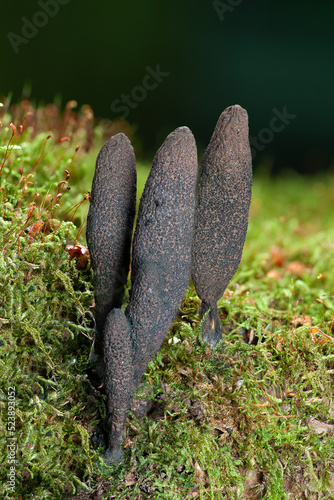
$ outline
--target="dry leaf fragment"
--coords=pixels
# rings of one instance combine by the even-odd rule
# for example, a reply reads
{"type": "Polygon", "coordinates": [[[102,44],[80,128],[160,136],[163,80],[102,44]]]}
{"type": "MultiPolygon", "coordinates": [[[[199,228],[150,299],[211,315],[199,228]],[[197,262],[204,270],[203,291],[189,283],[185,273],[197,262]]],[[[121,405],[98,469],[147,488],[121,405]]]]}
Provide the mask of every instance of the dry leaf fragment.
{"type": "Polygon", "coordinates": [[[291,320],[292,325],[297,328],[298,327],[308,325],[312,326],[312,320],[310,316],[306,315],[303,317],[299,317],[295,319],[291,320]]]}
{"type": "Polygon", "coordinates": [[[246,475],[247,479],[246,480],[244,493],[242,498],[246,500],[246,499],[250,499],[254,500],[261,499],[264,487],[263,481],[264,479],[263,472],[255,470],[249,470],[246,475]]]}
{"type": "Polygon", "coordinates": [[[35,237],[39,234],[42,229],[44,225],[44,222],[42,221],[38,221],[34,223],[28,228],[28,234],[32,237],[34,238],[35,237]]]}
{"type": "Polygon", "coordinates": [[[199,462],[195,462],[194,468],[198,483],[202,483],[204,478],[204,473],[199,464],[197,463],[199,462]]]}
{"type": "Polygon", "coordinates": [[[297,396],[297,392],[293,390],[288,390],[290,389],[286,390],[286,394],[285,392],[287,398],[291,398],[290,399],[295,397],[297,396]]]}
{"type": "Polygon", "coordinates": [[[332,424],[327,424],[318,420],[314,418],[311,418],[308,425],[318,434],[330,434],[334,432],[334,425],[332,424]]]}
{"type": "Polygon", "coordinates": [[[253,306],[257,305],[256,304],[255,301],[252,297],[250,298],[246,298],[242,301],[245,303],[248,303],[252,305],[253,306]]]}
{"type": "Polygon", "coordinates": [[[215,420],[211,422],[211,425],[213,429],[216,429],[222,432],[225,432],[226,430],[226,425],[223,421],[219,420],[215,420]]]}
{"type": "Polygon", "coordinates": [[[283,352],[283,347],[281,342],[279,340],[276,345],[276,350],[281,352],[282,350],[283,352]]]}
{"type": "Polygon", "coordinates": [[[298,276],[301,277],[307,272],[311,271],[313,269],[308,266],[298,261],[293,261],[286,265],[285,269],[288,274],[293,274],[298,276]]]}
{"type": "Polygon", "coordinates": [[[195,499],[200,493],[200,488],[197,486],[195,487],[187,493],[191,498],[195,499]]]}
{"type": "Polygon", "coordinates": [[[274,280],[278,280],[282,278],[283,277],[281,273],[277,270],[275,269],[271,269],[266,273],[266,277],[274,280]]]}
{"type": "Polygon", "coordinates": [[[137,482],[137,481],[132,472],[132,471],[130,472],[126,472],[125,477],[125,486],[131,486],[136,484],[137,482]]]}
{"type": "Polygon", "coordinates": [[[271,248],[270,253],[271,260],[274,266],[282,267],[284,263],[285,257],[286,257],[284,252],[281,247],[280,247],[276,245],[271,248]]]}
{"type": "Polygon", "coordinates": [[[70,259],[69,258],[70,262],[73,258],[77,259],[76,267],[78,268],[82,268],[86,266],[89,255],[89,251],[88,248],[83,245],[67,245],[65,250],[69,253],[70,259]]]}

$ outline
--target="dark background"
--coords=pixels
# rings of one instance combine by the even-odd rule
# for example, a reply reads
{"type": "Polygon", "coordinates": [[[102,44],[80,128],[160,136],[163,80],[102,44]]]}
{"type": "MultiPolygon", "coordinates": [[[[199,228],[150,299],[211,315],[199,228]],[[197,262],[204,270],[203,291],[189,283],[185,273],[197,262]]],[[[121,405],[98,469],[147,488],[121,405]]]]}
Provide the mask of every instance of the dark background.
{"type": "Polygon", "coordinates": [[[36,13],[43,10],[39,1],[7,3],[1,5],[2,31],[0,43],[1,70],[0,95],[4,96],[13,91],[12,101],[19,101],[22,95],[29,96],[39,104],[61,100],[62,105],[73,98],[81,105],[87,103],[93,107],[96,117],[116,119],[118,114],[111,110],[111,104],[123,94],[130,94],[136,86],[141,85],[149,67],[154,69],[159,65],[162,72],[169,73],[134,109],[130,109],[127,118],[135,127],[146,155],[151,155],[171,130],[180,125],[188,125],[195,135],[200,150],[206,146],[221,110],[236,102],[247,109],[250,119],[250,134],[260,145],[255,152],[254,165],[265,162],[276,172],[292,167],[304,173],[313,173],[323,169],[333,169],[334,53],[333,21],[334,13],[334,0],[317,2],[305,0],[228,0],[215,3],[210,0],[128,1],[94,2],[83,0],[60,0],[64,5],[53,6],[57,0],[44,0],[51,10],[59,9],[56,14],[47,16],[46,24],[23,42],[19,40],[14,51],[12,34],[23,36],[24,20],[44,22],[36,13]],[[276,111],[283,113],[284,107],[289,115],[296,115],[278,132],[269,130],[276,111]]]}

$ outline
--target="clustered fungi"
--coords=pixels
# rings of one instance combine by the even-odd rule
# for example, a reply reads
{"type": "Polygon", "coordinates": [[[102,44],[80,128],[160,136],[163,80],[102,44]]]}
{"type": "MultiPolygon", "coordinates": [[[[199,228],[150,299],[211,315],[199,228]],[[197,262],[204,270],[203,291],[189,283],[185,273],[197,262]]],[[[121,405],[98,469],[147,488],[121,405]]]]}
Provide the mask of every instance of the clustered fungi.
{"type": "Polygon", "coordinates": [[[98,155],[91,196],[91,203],[87,221],[87,240],[94,272],[96,331],[94,350],[107,393],[108,429],[109,434],[106,458],[110,463],[118,462],[122,456],[121,440],[128,410],[148,363],[153,359],[160,347],[185,293],[191,274],[197,293],[202,301],[199,313],[201,319],[206,316],[202,326],[202,339],[213,348],[221,339],[221,326],[217,307],[217,303],[237,269],[240,262],[247,230],[252,180],[251,154],[248,138],[248,115],[244,109],[237,105],[228,108],[221,114],[198,171],[196,142],[188,127],[180,127],[169,135],[156,154],[140,203],[136,228],[131,249],[131,239],[135,214],[136,196],[136,172],[134,151],[126,135],[118,134],[107,141],[98,155]],[[130,264],[131,253],[131,288],[128,306],[123,314],[121,307],[130,264]]]}

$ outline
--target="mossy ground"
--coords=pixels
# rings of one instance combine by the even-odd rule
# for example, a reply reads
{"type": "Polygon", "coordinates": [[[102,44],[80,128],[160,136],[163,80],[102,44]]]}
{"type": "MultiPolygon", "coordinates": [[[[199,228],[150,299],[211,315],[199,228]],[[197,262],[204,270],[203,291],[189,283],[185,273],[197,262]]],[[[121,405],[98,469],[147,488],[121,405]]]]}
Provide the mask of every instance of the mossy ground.
{"type": "MultiPolygon", "coordinates": [[[[125,459],[119,467],[107,468],[94,445],[94,431],[105,414],[103,398],[87,381],[86,368],[93,332],[93,298],[92,275],[88,260],[70,259],[65,245],[84,243],[83,225],[89,203],[85,194],[90,189],[96,155],[103,141],[102,128],[91,129],[87,121],[62,122],[62,133],[70,135],[71,141],[57,142],[56,138],[47,138],[49,129],[28,126],[21,132],[7,127],[13,118],[7,113],[2,119],[0,151],[2,167],[0,175],[0,407],[1,493],[4,498],[41,499],[70,498],[81,491],[84,498],[145,499],[334,499],[334,343],[332,330],[334,314],[334,227],[332,219],[334,200],[334,179],[330,177],[303,178],[292,174],[272,180],[263,173],[255,177],[249,227],[242,264],[219,304],[225,335],[225,352],[210,351],[201,341],[197,311],[199,299],[190,286],[175,320],[158,354],[145,373],[141,390],[149,410],[140,418],[130,414],[125,431],[125,459]],[[10,441],[8,414],[11,387],[15,387],[15,494],[8,490],[8,445],[10,441]],[[76,143],[87,145],[89,137],[90,147],[82,147],[75,153],[76,143]],[[312,333],[311,327],[317,327],[327,335],[312,333]],[[22,149],[10,149],[14,144],[22,149]]],[[[139,165],[139,193],[143,188],[149,168],[139,165]]]]}

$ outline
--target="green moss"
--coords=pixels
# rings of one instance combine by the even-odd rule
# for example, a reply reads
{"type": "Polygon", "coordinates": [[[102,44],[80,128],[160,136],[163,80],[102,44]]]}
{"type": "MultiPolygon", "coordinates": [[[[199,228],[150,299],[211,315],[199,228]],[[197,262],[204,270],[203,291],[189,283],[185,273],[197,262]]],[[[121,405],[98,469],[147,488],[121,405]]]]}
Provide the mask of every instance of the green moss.
{"type": "MultiPolygon", "coordinates": [[[[95,133],[96,143],[86,155],[79,150],[72,163],[76,140],[57,144],[42,131],[26,130],[15,144],[19,149],[7,148],[12,131],[4,127],[0,133],[0,157],[5,160],[0,176],[0,438],[2,496],[9,498],[64,499],[104,481],[105,498],[126,499],[232,499],[253,498],[274,499],[295,498],[316,493],[324,500],[333,498],[334,436],[331,432],[334,370],[333,339],[319,337],[322,342],[313,342],[309,322],[331,336],[334,311],[334,230],[331,216],[334,199],[334,182],[332,178],[307,179],[291,176],[272,180],[263,176],[255,178],[249,228],[242,263],[226,294],[219,302],[226,346],[223,355],[218,347],[213,353],[201,341],[197,311],[199,300],[191,284],[179,312],[157,356],[149,365],[143,380],[153,406],[148,416],[137,420],[131,413],[125,431],[125,458],[121,465],[111,468],[106,466],[92,445],[91,436],[104,413],[103,397],[95,398],[85,390],[87,386],[86,368],[93,332],[93,298],[92,273],[89,264],[77,269],[78,261],[70,259],[65,245],[84,240],[82,227],[89,204],[84,200],[73,218],[73,207],[80,204],[89,188],[102,135],[100,129],[95,133]],[[9,428],[8,413],[11,387],[15,387],[16,491],[12,496],[7,490],[9,428]],[[317,433],[317,422],[329,425],[324,434],[317,433]],[[64,170],[71,171],[71,191],[66,190],[69,180],[64,170]],[[251,345],[243,341],[242,334],[254,339],[251,345]],[[292,268],[288,265],[297,261],[303,266],[292,268]]],[[[149,168],[138,164],[139,195],[143,188],[149,168]]]]}

